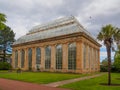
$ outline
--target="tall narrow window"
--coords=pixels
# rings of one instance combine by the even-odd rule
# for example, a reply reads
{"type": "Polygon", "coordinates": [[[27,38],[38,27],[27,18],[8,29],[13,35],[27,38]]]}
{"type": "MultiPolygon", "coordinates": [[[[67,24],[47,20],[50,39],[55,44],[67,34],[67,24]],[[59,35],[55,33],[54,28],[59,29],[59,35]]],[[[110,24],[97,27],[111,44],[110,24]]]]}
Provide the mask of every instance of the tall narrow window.
{"type": "Polygon", "coordinates": [[[51,50],[50,46],[47,46],[45,49],[45,69],[50,69],[51,63],[51,50]]]}
{"type": "Polygon", "coordinates": [[[25,51],[23,50],[21,50],[21,68],[24,68],[25,56],[25,51]]]}
{"type": "Polygon", "coordinates": [[[32,68],[32,50],[33,49],[29,48],[28,53],[28,67],[30,71],[32,68]]]}
{"type": "Polygon", "coordinates": [[[16,49],[15,54],[15,68],[18,68],[18,51],[16,49]]]}
{"type": "Polygon", "coordinates": [[[84,70],[86,67],[86,45],[84,44],[83,52],[84,58],[84,70]]]}
{"type": "Polygon", "coordinates": [[[92,54],[93,56],[93,51],[92,46],[90,50],[91,50],[91,63],[90,61],[91,65],[90,63],[91,69],[92,71],[93,66],[92,65],[93,61],[93,57],[92,54]]]}
{"type": "Polygon", "coordinates": [[[41,57],[41,52],[40,48],[36,48],[36,67],[38,71],[40,69],[41,57]]]}
{"type": "Polygon", "coordinates": [[[68,45],[68,69],[71,70],[75,70],[76,68],[76,44],[74,43],[72,43],[68,45]]]}
{"type": "Polygon", "coordinates": [[[62,45],[57,45],[56,48],[56,69],[62,69],[62,45]]]}
{"type": "Polygon", "coordinates": [[[92,67],[92,71],[94,67],[94,54],[93,47],[91,51],[93,52],[91,52],[92,58],[91,56],[91,61],[92,65],[91,63],[92,67]]]}
{"type": "Polygon", "coordinates": [[[90,67],[90,46],[88,46],[88,55],[89,65],[89,69],[90,67]]]}

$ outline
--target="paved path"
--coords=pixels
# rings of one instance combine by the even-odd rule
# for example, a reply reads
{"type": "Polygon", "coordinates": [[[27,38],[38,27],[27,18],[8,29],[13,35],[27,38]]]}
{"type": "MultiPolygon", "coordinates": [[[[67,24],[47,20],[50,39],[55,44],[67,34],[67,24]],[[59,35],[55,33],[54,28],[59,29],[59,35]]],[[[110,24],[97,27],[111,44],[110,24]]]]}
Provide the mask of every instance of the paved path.
{"type": "Polygon", "coordinates": [[[74,82],[75,82],[87,79],[98,77],[106,73],[101,73],[103,74],[99,74],[91,76],[87,76],[79,78],[78,78],[67,80],[56,82],[51,83],[47,84],[45,84],[45,86],[54,87],[63,86],[61,85],[68,84],[74,82]]]}
{"type": "Polygon", "coordinates": [[[66,89],[58,88],[50,87],[37,84],[24,82],[18,81],[13,80],[3,79],[0,78],[0,90],[69,90],[71,89],[66,89]]]}

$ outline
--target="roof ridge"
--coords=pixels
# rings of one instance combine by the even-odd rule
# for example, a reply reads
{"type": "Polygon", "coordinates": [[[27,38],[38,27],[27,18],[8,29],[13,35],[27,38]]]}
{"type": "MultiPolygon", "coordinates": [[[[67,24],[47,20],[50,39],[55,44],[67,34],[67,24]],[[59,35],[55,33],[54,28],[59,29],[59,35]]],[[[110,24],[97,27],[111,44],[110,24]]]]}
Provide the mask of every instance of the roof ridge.
{"type": "Polygon", "coordinates": [[[38,31],[42,31],[44,29],[48,29],[48,28],[57,26],[69,23],[75,21],[75,17],[73,16],[68,16],[70,17],[65,17],[54,20],[51,22],[47,22],[47,23],[35,26],[29,31],[29,33],[33,33],[38,31]]]}

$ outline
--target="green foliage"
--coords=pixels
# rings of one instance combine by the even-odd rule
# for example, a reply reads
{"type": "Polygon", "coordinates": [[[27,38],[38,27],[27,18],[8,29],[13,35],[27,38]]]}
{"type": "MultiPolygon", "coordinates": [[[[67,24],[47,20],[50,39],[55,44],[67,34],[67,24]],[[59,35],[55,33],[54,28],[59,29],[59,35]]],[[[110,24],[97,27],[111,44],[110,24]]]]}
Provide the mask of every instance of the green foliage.
{"type": "Polygon", "coordinates": [[[0,44],[6,44],[9,40],[11,42],[15,41],[14,36],[15,38],[15,33],[14,33],[12,29],[11,31],[11,28],[7,26],[3,29],[5,30],[1,30],[0,33],[1,41],[0,39],[0,44]]]}
{"type": "Polygon", "coordinates": [[[104,60],[102,60],[100,67],[100,71],[103,72],[107,72],[108,70],[108,61],[106,57],[104,60]]]}
{"type": "Polygon", "coordinates": [[[120,72],[120,54],[118,52],[115,57],[114,66],[117,72],[120,72]]]}
{"type": "Polygon", "coordinates": [[[103,72],[107,72],[108,70],[108,66],[106,66],[100,65],[100,71],[103,72]]]}
{"type": "Polygon", "coordinates": [[[6,15],[2,13],[0,13],[0,30],[3,30],[4,29],[6,25],[4,24],[6,21],[6,15]]]}
{"type": "Polygon", "coordinates": [[[116,28],[114,27],[110,24],[109,25],[103,26],[97,37],[98,40],[103,41],[104,41],[104,45],[108,45],[106,46],[110,45],[109,46],[114,42],[111,41],[111,37],[112,39],[115,33],[116,28]]]}
{"type": "Polygon", "coordinates": [[[17,68],[16,71],[17,73],[21,73],[22,72],[21,68],[17,68]]]}
{"type": "Polygon", "coordinates": [[[0,70],[10,70],[12,67],[9,63],[5,62],[0,62],[0,70]]]}
{"type": "MultiPolygon", "coordinates": [[[[120,88],[120,86],[104,86],[99,84],[104,83],[108,84],[107,83],[106,80],[107,82],[107,74],[104,75],[99,77],[98,77],[90,79],[80,81],[68,84],[61,86],[63,88],[69,88],[71,90],[119,90],[120,88]]],[[[112,84],[120,84],[120,80],[116,79],[120,77],[120,73],[113,73],[111,74],[112,76],[112,84]]]]}
{"type": "Polygon", "coordinates": [[[106,57],[104,60],[102,60],[101,64],[104,66],[108,66],[108,61],[106,57]]]}

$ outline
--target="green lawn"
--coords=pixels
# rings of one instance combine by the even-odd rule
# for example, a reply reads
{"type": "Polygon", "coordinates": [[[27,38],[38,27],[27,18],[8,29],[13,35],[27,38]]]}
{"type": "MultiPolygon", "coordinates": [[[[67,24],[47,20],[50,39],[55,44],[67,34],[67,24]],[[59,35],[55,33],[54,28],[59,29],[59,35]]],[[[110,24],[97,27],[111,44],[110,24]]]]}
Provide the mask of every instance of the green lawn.
{"type": "MultiPolygon", "coordinates": [[[[96,78],[94,78],[90,79],[77,82],[65,85],[61,86],[63,88],[69,88],[73,90],[120,90],[120,86],[103,86],[99,84],[102,83],[107,83],[107,74],[104,75],[96,78]]],[[[112,73],[112,84],[120,84],[120,79],[116,79],[119,78],[120,78],[120,73],[112,73]]]]}
{"type": "Polygon", "coordinates": [[[24,72],[17,74],[19,73],[14,72],[10,73],[12,72],[4,73],[5,72],[1,73],[0,71],[0,78],[5,78],[14,80],[18,80],[23,81],[36,83],[43,84],[45,84],[58,81],[70,79],[81,77],[89,75],[93,75],[91,74],[70,74],[56,73],[41,72],[24,72]]]}

